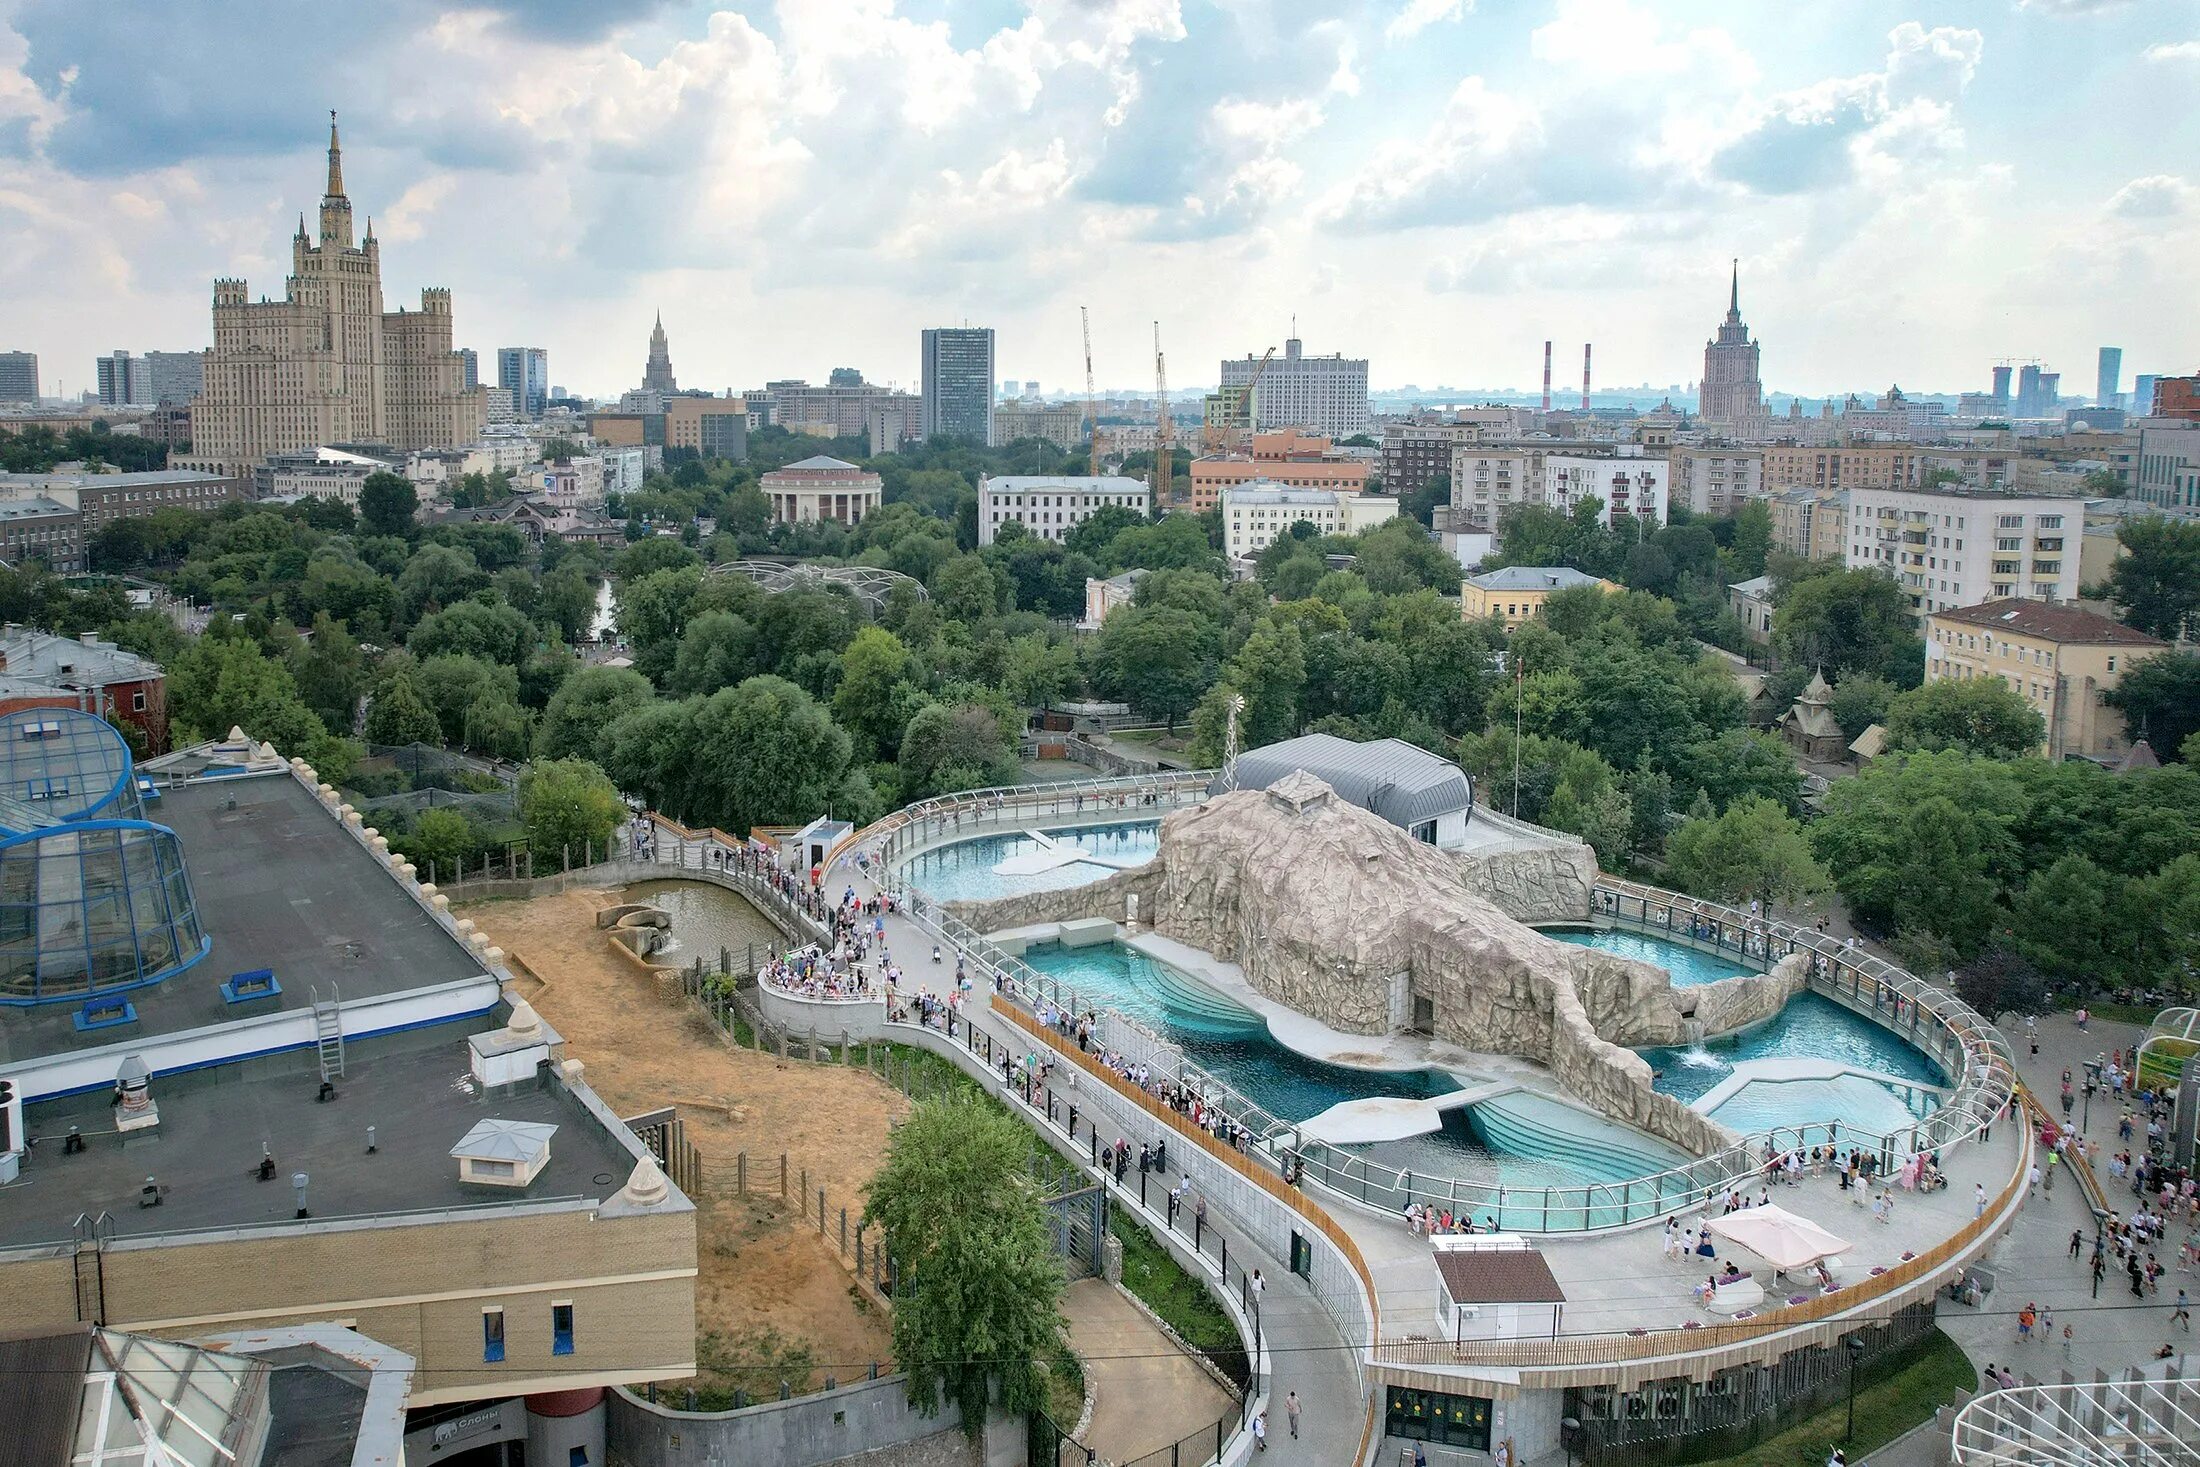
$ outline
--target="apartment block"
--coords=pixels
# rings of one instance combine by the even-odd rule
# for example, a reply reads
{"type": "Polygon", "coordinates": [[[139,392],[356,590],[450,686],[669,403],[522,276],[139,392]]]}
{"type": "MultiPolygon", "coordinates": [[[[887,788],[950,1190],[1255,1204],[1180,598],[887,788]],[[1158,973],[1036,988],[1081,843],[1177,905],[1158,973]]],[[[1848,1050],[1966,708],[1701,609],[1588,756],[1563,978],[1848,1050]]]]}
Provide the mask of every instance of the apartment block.
{"type": "Polygon", "coordinates": [[[1851,568],[1881,569],[1902,584],[1919,615],[1994,600],[2020,599],[2059,602],[2077,599],[2083,506],[2068,499],[2031,499],[1933,490],[1852,489],[1845,561],[1851,568]]]}
{"type": "Polygon", "coordinates": [[[1110,505],[1122,507],[1142,517],[1150,512],[1151,488],[1142,480],[1121,476],[989,476],[979,486],[979,543],[993,544],[1003,524],[1020,523],[1032,537],[1059,542],[1096,511],[1110,505]]]}
{"type": "Polygon", "coordinates": [[[1799,488],[1770,494],[1767,500],[1772,519],[1772,545],[1781,551],[1811,559],[1841,558],[1847,553],[1849,490],[1799,488]]]}
{"type": "Polygon", "coordinates": [[[1226,555],[1236,560],[1249,560],[1302,521],[1311,524],[1320,535],[1352,535],[1397,516],[1399,503],[1395,497],[1291,486],[1270,481],[1256,480],[1225,490],[1221,502],[1226,555]]]}
{"type": "Polygon", "coordinates": [[[1764,493],[1764,451],[1756,448],[1674,445],[1667,454],[1667,472],[1671,502],[1700,515],[1729,516],[1764,493]]]}
{"type": "Polygon", "coordinates": [[[1369,462],[1334,451],[1330,438],[1290,429],[1253,434],[1251,453],[1225,453],[1194,458],[1190,467],[1190,510],[1200,513],[1217,503],[1225,489],[1259,480],[1292,487],[1362,494],[1370,474],[1369,462]]]}

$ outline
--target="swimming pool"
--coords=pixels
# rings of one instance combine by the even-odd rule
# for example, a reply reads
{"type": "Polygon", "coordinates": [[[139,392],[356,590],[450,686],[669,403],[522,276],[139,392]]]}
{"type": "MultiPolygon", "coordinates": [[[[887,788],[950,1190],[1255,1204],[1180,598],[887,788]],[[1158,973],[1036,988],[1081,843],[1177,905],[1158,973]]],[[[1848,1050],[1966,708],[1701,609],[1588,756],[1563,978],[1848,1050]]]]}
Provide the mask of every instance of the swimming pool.
{"type": "MultiPolygon", "coordinates": [[[[1075,948],[1049,943],[1031,946],[1022,956],[1034,969],[1060,979],[1088,1007],[1112,1008],[1141,1022],[1181,1048],[1189,1059],[1283,1121],[1302,1122],[1342,1102],[1373,1097],[1432,1098],[1459,1090],[1459,1079],[1443,1071],[1377,1071],[1312,1060],[1274,1042],[1259,1015],[1175,969],[1116,942],[1075,948]]],[[[1673,1148],[1574,1106],[1525,1091],[1442,1112],[1441,1130],[1405,1139],[1338,1148],[1382,1169],[1499,1182],[1509,1187],[1579,1186],[1586,1181],[1623,1181],[1678,1165],[1687,1159],[1673,1148]]]]}
{"type": "Polygon", "coordinates": [[[1152,859],[1158,848],[1158,820],[1085,827],[1035,826],[1043,835],[1106,859],[1102,861],[1079,861],[1049,870],[1015,875],[999,874],[994,868],[1009,857],[1036,855],[1042,847],[1022,833],[992,835],[926,849],[903,864],[902,873],[909,884],[941,901],[983,900],[1035,891],[1061,889],[1083,885],[1152,859]]]}
{"type": "Polygon", "coordinates": [[[1614,929],[1566,928],[1539,928],[1549,938],[1655,964],[1666,969],[1675,987],[1690,987],[1755,971],[1728,959],[1650,935],[1614,929]]]}

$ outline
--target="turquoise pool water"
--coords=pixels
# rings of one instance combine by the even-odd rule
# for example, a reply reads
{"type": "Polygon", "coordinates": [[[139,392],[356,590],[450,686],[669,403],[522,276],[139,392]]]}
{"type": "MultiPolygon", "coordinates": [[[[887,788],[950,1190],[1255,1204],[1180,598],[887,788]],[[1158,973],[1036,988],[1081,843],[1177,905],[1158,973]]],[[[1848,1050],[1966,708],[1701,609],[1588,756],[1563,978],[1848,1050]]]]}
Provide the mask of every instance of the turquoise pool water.
{"type": "MultiPolygon", "coordinates": [[[[1776,1127],[1795,1127],[1798,1117],[1822,1117],[1839,1122],[1846,1130],[1891,1135],[1915,1123],[1931,1106],[1930,1094],[1896,1089],[1854,1074],[1827,1079],[1756,1079],[1745,1084],[1706,1114],[1742,1134],[1762,1133],[1776,1127]]],[[[1802,1145],[1829,1140],[1828,1128],[1823,1125],[1803,1125],[1802,1145]]]]}
{"type": "MultiPolygon", "coordinates": [[[[1306,1058],[1274,1042],[1258,1015],[1169,966],[1116,943],[1073,948],[1051,943],[1030,947],[1024,961],[1073,988],[1084,1006],[1112,1008],[1141,1021],[1181,1047],[1188,1057],[1279,1118],[1300,1122],[1344,1101],[1374,1097],[1432,1097],[1459,1089],[1457,1078],[1439,1071],[1386,1072],[1332,1065],[1306,1058]]],[[[1677,1165],[1686,1159],[1677,1151],[1589,1113],[1540,1096],[1518,1092],[1442,1114],[1442,1129],[1419,1137],[1342,1149],[1364,1158],[1384,1178],[1403,1172],[1499,1181],[1512,1188],[1577,1187],[1588,1181],[1622,1181],[1677,1165]]]]}
{"type": "Polygon", "coordinates": [[[1544,935],[1559,941],[1580,945],[1665,967],[1675,987],[1695,986],[1754,971],[1727,959],[1649,935],[1620,930],[1597,930],[1585,928],[1543,928],[1544,935]]]}
{"type": "MultiPolygon", "coordinates": [[[[1118,867],[1098,862],[1081,861],[1047,871],[1020,875],[998,875],[993,868],[1008,857],[1037,852],[1040,844],[1021,834],[1000,834],[932,848],[911,859],[903,868],[910,884],[941,901],[982,900],[1040,890],[1064,889],[1085,884],[1112,874],[1118,867]]],[[[1056,840],[1131,866],[1153,858],[1158,848],[1158,820],[1080,828],[1035,827],[1056,840]]]]}
{"type": "MultiPolygon", "coordinates": [[[[1732,1039],[1719,1040],[1698,1049],[1660,1048],[1640,1051],[1655,1071],[1655,1089],[1692,1103],[1733,1073],[1735,1061],[1762,1058],[1806,1058],[1824,1060],[1931,1084],[1945,1084],[1945,1077],[1936,1062],[1892,1032],[1817,994],[1805,992],[1794,997],[1778,1016],[1732,1039]]],[[[1779,1105],[1776,1098],[1757,1097],[1738,1115],[1762,1113],[1773,1117],[1768,1123],[1791,1124],[1828,1114],[1814,1107],[1836,1097],[1791,1090],[1790,1098],[1814,1100],[1813,1109],[1793,1110],[1779,1105]]],[[[1901,1102],[1887,1087],[1861,1081],[1874,1093],[1901,1102]]],[[[1742,1100],[1761,1087],[1753,1085],[1727,1102],[1742,1100]]],[[[1853,1100],[1861,1093],[1851,1085],[1842,1094],[1853,1100]]],[[[1722,1105],[1719,1119],[1729,1122],[1722,1105]]]]}

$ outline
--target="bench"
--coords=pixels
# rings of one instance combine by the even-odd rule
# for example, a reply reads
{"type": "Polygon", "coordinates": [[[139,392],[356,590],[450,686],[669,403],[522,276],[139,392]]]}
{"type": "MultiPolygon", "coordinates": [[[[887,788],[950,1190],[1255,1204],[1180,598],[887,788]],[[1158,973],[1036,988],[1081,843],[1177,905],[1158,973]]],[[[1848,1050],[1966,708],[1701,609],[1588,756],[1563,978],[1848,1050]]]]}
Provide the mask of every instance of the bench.
{"type": "Polygon", "coordinates": [[[1706,1306],[1713,1314],[1732,1315],[1742,1310],[1759,1308],[1767,1301],[1762,1285],[1753,1277],[1746,1275],[1733,1281],[1723,1283],[1713,1290],[1706,1306]]]}

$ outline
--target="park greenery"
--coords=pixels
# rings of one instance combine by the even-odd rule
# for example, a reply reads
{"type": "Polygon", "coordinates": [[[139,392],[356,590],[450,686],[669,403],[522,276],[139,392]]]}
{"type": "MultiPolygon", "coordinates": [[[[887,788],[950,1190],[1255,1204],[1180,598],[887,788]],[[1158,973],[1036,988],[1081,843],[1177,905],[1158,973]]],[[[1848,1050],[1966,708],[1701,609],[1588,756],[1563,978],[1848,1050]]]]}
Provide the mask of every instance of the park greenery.
{"type": "MultiPolygon", "coordinates": [[[[1903,591],[1884,575],[1780,554],[1763,504],[1714,520],[1674,509],[1671,524],[1520,506],[1503,518],[1496,563],[1576,567],[1608,584],[1565,591],[1516,629],[1459,615],[1460,565],[1407,516],[1348,537],[1297,524],[1236,580],[1221,555],[1220,514],[1098,512],[1057,543],[1009,527],[979,546],[975,487],[982,473],[1081,471],[1084,456],[1034,439],[996,449],[944,441],[868,457],[861,444],[760,430],[743,465],[684,457],[612,507],[628,526],[623,547],[535,543],[515,525],[429,518],[402,479],[370,477],[357,511],[333,501],[162,511],[105,525],[89,545],[96,570],[157,583],[210,614],[195,636],[96,577],[64,584],[33,562],[0,574],[0,615],[67,635],[96,631],[167,666],[175,743],[246,727],[341,784],[391,779],[369,751],[437,745],[473,762],[504,804],[462,800],[385,818],[394,845],[416,860],[477,862],[486,852],[598,846],[623,794],[688,823],[738,831],[832,815],[861,823],[910,800],[1016,780],[1032,711],[1070,699],[1116,700],[1183,737],[1193,760],[1219,760],[1234,697],[1245,748],[1311,730],[1412,742],[1467,767],[1482,805],[1583,836],[1604,864],[1713,896],[1788,905],[1836,889],[1862,923],[1931,963],[2019,953],[2059,985],[2182,981],[2177,903],[2151,939],[2089,947],[2065,857],[2083,857],[2104,874],[2089,896],[2115,915],[2179,880],[2146,820],[2200,820],[2187,762],[2200,752],[2200,658],[2173,648],[2142,658],[2108,697],[2169,767],[2125,776],[2038,760],[2039,717],[1994,679],[1923,684],[1922,644],[1903,591]],[[1766,725],[1819,672],[1844,735],[1885,727],[1883,759],[1811,808],[1795,758],[1766,725]],[[822,451],[880,473],[886,503],[859,525],[771,525],[760,473],[822,451]],[[872,567],[903,576],[875,607],[833,586],[769,592],[724,564],[756,553],[872,567]],[[1772,582],[1771,669],[1762,697],[1735,675],[1739,656],[1766,660],[1727,605],[1726,585],[1762,573],[1772,582]],[[1075,631],[1088,579],[1136,573],[1132,597],[1094,632],[1075,631]],[[2027,824],[2032,801],[2057,812],[2084,790],[2091,818],[2027,824]],[[611,586],[612,643],[595,645],[599,586],[611,586]],[[532,760],[543,795],[529,814],[514,773],[532,760]],[[1919,806],[1944,796],[1958,818],[1920,823],[1919,806]],[[1942,790],[1957,769],[1990,793],[1942,790]]],[[[2171,631],[2191,618],[2193,534],[2133,524],[2113,584],[2140,620],[2171,631]]]]}
{"type": "Polygon", "coordinates": [[[894,1270],[893,1349],[913,1403],[929,1415],[953,1403],[969,1436],[980,1434],[990,1403],[1011,1414],[1028,1414],[1049,1404],[1048,1363],[1066,1352],[1066,1326],[1059,1306],[1065,1280],[1038,1183],[1025,1169],[1031,1133],[1004,1110],[958,1097],[922,1100],[893,1130],[882,1165],[865,1188],[864,1227],[879,1227],[894,1270]]]}

